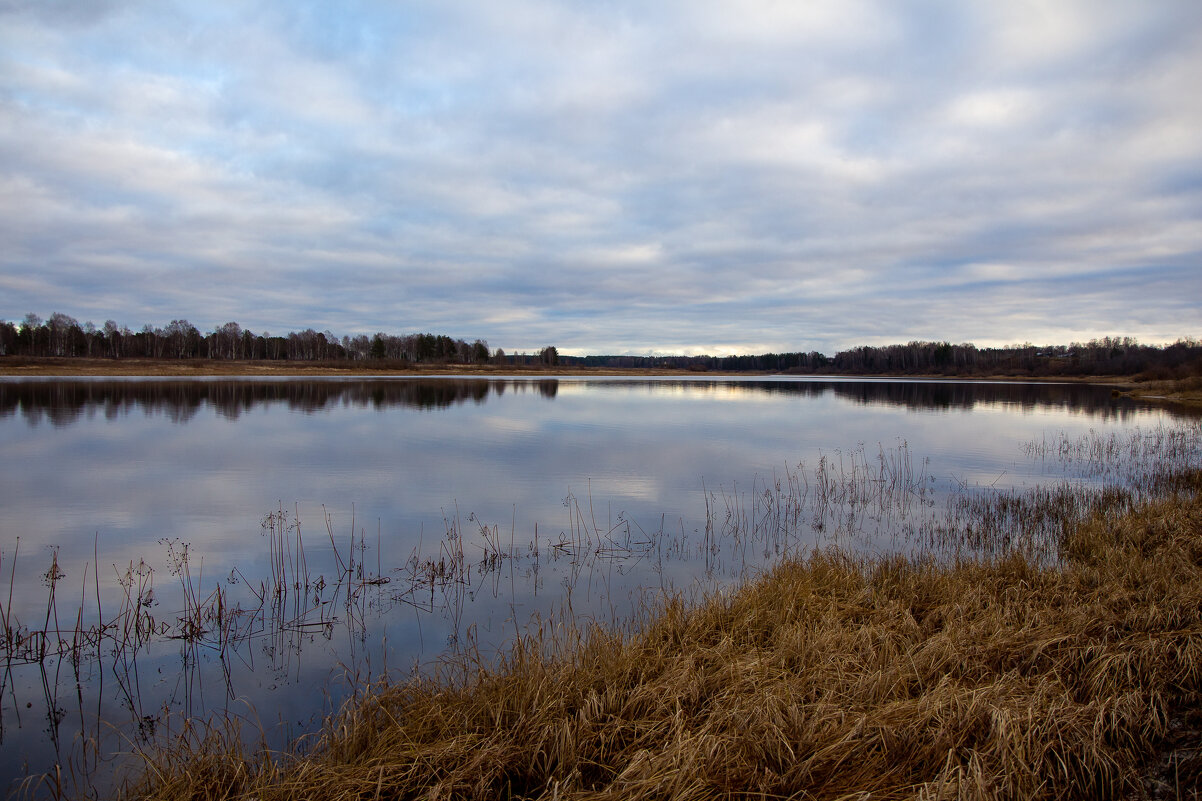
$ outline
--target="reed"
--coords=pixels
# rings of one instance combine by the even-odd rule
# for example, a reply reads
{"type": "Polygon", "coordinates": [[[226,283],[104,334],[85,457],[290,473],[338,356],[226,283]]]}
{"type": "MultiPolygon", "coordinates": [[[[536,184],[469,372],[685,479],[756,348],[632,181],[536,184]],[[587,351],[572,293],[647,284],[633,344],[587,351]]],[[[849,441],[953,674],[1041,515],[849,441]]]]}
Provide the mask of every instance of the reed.
{"type": "MultiPolygon", "coordinates": [[[[1139,789],[1141,775],[1189,788],[1200,758],[1170,746],[1198,707],[1202,595],[1198,490],[1201,429],[1189,425],[1114,435],[1045,438],[1023,450],[1074,478],[1019,491],[959,483],[937,509],[934,481],[906,443],[833,452],[739,488],[703,489],[706,517],[694,536],[665,522],[646,528],[623,514],[600,524],[591,498],[565,497],[566,524],[559,534],[515,547],[516,532],[452,510],[431,550],[418,546],[402,566],[367,570],[366,535],[351,516],[349,535],[336,534],[331,515],[324,514],[333,567],[328,575],[311,572],[298,514],[281,506],[262,519],[268,574],[253,583],[238,570],[207,584],[187,543],[165,542],[172,581],[160,587],[145,560],[116,571],[118,604],[101,608],[98,570],[93,570],[94,602],[88,599],[86,566],[79,609],[61,625],[58,554],[43,575],[47,605],[32,628],[12,611],[17,549],[8,566],[9,602],[0,608],[1,690],[12,666],[95,663],[109,664],[140,731],[129,743],[144,771],[116,789],[129,798],[442,797],[588,798],[600,794],[673,798],[746,797],[1115,797],[1139,789]],[[177,641],[187,667],[204,648],[224,666],[232,658],[251,660],[250,645],[269,641],[272,658],[298,654],[305,636],[342,627],[361,640],[370,620],[402,604],[446,615],[455,628],[445,658],[407,683],[362,685],[336,716],[285,754],[245,747],[264,738],[225,713],[207,719],[187,701],[182,722],[142,709],[136,659],[156,642],[177,641]],[[534,577],[553,563],[563,574],[564,612],[517,633],[504,655],[485,658],[462,614],[487,577],[522,564],[534,577]],[[661,564],[672,558],[691,560],[724,591],[687,595],[665,588],[631,602],[636,612],[601,625],[572,616],[572,591],[614,565],[661,564]],[[884,530],[909,549],[874,557],[856,549],[859,539],[884,530]],[[832,546],[814,552],[814,531],[832,546]],[[171,585],[178,601],[159,607],[171,585]]],[[[87,776],[72,786],[57,773],[42,777],[42,789],[57,797],[96,793],[87,776]]]]}
{"type": "Polygon", "coordinates": [[[647,603],[642,621],[621,629],[543,624],[530,630],[496,661],[463,649],[456,664],[401,684],[380,683],[360,693],[295,753],[249,753],[204,738],[146,755],[146,774],[122,795],[141,799],[600,798],[1055,798],[1198,797],[1202,767],[1196,736],[1202,682],[1202,472],[1179,473],[1172,495],[1132,507],[1102,505],[1064,536],[1061,562],[1041,565],[1018,553],[981,560],[854,556],[834,548],[784,562],[738,589],[691,605],[675,597],[647,603]]]}

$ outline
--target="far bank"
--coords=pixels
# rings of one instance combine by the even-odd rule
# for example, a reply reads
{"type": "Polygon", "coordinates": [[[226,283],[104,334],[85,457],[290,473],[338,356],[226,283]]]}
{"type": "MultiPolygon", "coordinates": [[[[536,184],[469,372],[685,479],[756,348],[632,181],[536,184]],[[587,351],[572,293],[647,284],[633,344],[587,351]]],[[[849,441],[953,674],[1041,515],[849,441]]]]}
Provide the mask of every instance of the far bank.
{"type": "MultiPolygon", "coordinates": [[[[768,371],[711,371],[694,369],[637,367],[621,368],[573,365],[471,364],[416,363],[402,360],[330,361],[111,358],[0,356],[0,377],[253,377],[424,376],[562,376],[566,377],[639,376],[725,377],[761,375],[796,375],[792,372],[768,371]]],[[[937,374],[866,373],[815,374],[813,378],[837,378],[1008,381],[1098,384],[1113,387],[1116,392],[1140,399],[1192,405],[1202,404],[1202,376],[1179,379],[1153,379],[1146,375],[1033,376],[1016,373],[982,375],[967,373],[937,374]]]]}

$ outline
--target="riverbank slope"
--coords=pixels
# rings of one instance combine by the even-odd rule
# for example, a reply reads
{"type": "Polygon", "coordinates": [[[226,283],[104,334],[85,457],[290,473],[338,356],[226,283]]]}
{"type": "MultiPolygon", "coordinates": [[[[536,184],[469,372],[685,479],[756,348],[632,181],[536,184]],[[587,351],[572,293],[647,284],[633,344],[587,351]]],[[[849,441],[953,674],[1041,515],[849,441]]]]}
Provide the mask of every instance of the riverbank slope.
{"type": "Polygon", "coordinates": [[[600,368],[535,365],[520,365],[415,363],[383,360],[355,361],[225,360],[201,359],[100,359],[96,358],[0,357],[0,375],[13,377],[124,376],[169,377],[278,377],[446,375],[596,375],[685,374],[685,371],[634,369],[630,371],[600,368]]]}

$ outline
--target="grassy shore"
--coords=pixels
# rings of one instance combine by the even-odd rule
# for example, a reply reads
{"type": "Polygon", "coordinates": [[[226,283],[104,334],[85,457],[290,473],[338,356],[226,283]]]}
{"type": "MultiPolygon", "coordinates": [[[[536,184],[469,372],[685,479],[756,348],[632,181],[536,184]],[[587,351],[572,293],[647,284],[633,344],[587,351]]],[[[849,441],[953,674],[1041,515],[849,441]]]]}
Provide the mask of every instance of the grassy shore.
{"type": "Polygon", "coordinates": [[[19,377],[65,376],[246,377],[433,375],[512,375],[517,374],[550,375],[681,374],[686,371],[662,370],[636,370],[622,371],[598,368],[479,364],[417,364],[409,362],[385,360],[357,361],[221,360],[199,359],[137,359],[0,357],[0,375],[19,377]]]}
{"type": "Polygon", "coordinates": [[[858,558],[834,551],[786,563],[732,593],[693,605],[672,599],[649,608],[645,620],[629,630],[533,630],[499,661],[470,657],[443,665],[442,673],[406,683],[371,686],[292,753],[244,753],[231,729],[195,727],[171,749],[147,755],[145,776],[124,795],[137,799],[628,798],[694,799],[729,798],[883,799],[1199,798],[1202,761],[1202,472],[1178,474],[1174,494],[1122,514],[1104,512],[1065,535],[1059,564],[1038,566],[1019,557],[955,564],[887,558],[858,558]]]}
{"type": "MultiPolygon", "coordinates": [[[[753,373],[698,372],[687,370],[662,368],[629,368],[625,369],[570,366],[474,364],[431,364],[389,360],[350,361],[344,360],[320,361],[105,358],[13,357],[0,358],[0,375],[16,377],[64,376],[150,376],[173,377],[202,376],[227,377],[377,375],[508,375],[519,374],[542,375],[681,375],[700,376],[749,375],[753,373]]],[[[875,375],[853,376],[839,376],[849,378],[861,377],[1039,381],[1056,383],[1075,382],[1099,383],[1120,387],[1132,393],[1152,397],[1190,394],[1202,398],[1202,377],[1180,380],[1148,380],[1135,376],[1048,376],[1036,377],[1020,375],[875,375]]]]}
{"type": "Polygon", "coordinates": [[[1124,393],[1146,400],[1154,400],[1187,405],[1195,407],[1202,405],[1202,376],[1194,376],[1186,379],[1174,380],[1124,381],[1124,393]]]}
{"type": "MultiPolygon", "coordinates": [[[[587,376],[625,376],[672,375],[719,378],[725,374],[713,372],[699,373],[685,370],[636,368],[620,370],[603,368],[533,365],[462,365],[418,364],[396,361],[372,361],[366,362],[332,361],[327,362],[247,360],[240,361],[197,359],[193,360],[15,357],[0,358],[0,376],[18,377],[121,376],[184,377],[289,377],[447,375],[508,376],[512,375],[587,376]]],[[[1139,399],[1193,407],[1202,406],[1202,377],[1196,376],[1180,380],[1148,380],[1135,376],[1041,377],[999,375],[991,376],[883,376],[878,377],[988,380],[1098,383],[1114,387],[1116,392],[1139,399]]]]}

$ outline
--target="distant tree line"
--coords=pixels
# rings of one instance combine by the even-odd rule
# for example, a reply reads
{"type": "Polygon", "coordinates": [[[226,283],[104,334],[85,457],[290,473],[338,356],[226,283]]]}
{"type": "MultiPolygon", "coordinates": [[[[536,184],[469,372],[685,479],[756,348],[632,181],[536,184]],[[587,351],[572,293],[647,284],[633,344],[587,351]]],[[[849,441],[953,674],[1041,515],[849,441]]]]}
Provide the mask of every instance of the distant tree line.
{"type": "Polygon", "coordinates": [[[789,374],[1027,376],[1142,375],[1149,378],[1180,378],[1202,374],[1202,343],[1190,337],[1165,346],[1144,345],[1129,337],[1107,337],[1069,345],[1037,346],[1030,344],[981,349],[971,344],[919,341],[887,346],[860,346],[828,356],[815,351],[728,356],[561,356],[553,345],[533,354],[506,354],[501,348],[491,351],[485,340],[468,341],[435,334],[337,336],[311,329],[280,335],[253,332],[231,321],[205,334],[185,319],[173,320],[162,328],[145,325],[136,332],[109,319],[101,327],[55,312],[47,321],[30,312],[20,324],[0,320],[0,356],[323,361],[373,360],[427,364],[495,364],[505,366],[574,366],[612,368],[663,368],[707,372],[768,372],[789,374]]]}
{"type": "Polygon", "coordinates": [[[1180,378],[1202,374],[1202,343],[1189,337],[1166,346],[1142,345],[1130,337],[1109,337],[1063,346],[1036,346],[1028,344],[996,348],[979,348],[974,345],[914,341],[903,345],[863,346],[836,353],[832,358],[815,351],[733,356],[673,356],[661,357],[613,356],[560,357],[564,364],[614,368],[665,368],[707,372],[765,371],[791,374],[854,375],[934,375],[982,376],[997,375],[1041,377],[1103,375],[1140,375],[1149,378],[1180,378]]]}
{"type": "Polygon", "coordinates": [[[185,319],[173,320],[162,328],[145,325],[136,332],[109,319],[100,328],[90,321],[80,324],[75,318],[56,312],[46,321],[31,313],[19,324],[0,320],[0,355],[55,357],[257,360],[325,361],[383,359],[421,363],[448,363],[479,364],[506,357],[499,348],[494,354],[483,339],[471,342],[435,334],[390,335],[383,333],[338,337],[329,331],[321,332],[310,329],[285,335],[257,334],[231,321],[205,334],[185,319]]]}

